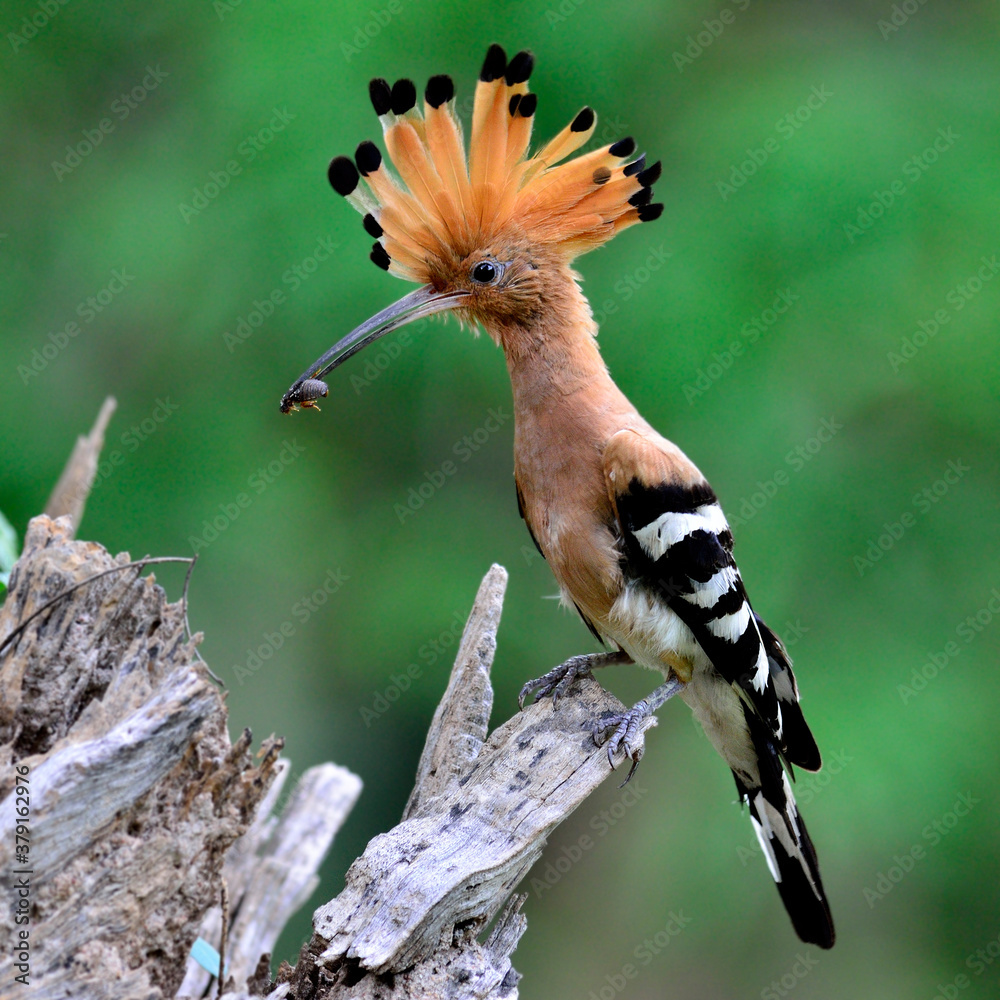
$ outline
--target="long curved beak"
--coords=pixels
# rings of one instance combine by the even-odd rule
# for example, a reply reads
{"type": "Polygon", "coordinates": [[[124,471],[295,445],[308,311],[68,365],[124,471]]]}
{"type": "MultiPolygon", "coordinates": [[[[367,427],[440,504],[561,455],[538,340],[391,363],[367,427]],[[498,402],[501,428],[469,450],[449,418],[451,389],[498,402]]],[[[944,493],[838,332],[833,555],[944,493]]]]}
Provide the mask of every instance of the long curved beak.
{"type": "Polygon", "coordinates": [[[299,406],[315,408],[315,400],[328,394],[328,388],[322,378],[365,347],[386,334],[409,323],[433,314],[458,307],[469,294],[463,291],[438,292],[429,284],[415,290],[372,317],[340,340],[307,369],[292,385],[281,399],[280,408],[282,413],[288,413],[299,406]]]}

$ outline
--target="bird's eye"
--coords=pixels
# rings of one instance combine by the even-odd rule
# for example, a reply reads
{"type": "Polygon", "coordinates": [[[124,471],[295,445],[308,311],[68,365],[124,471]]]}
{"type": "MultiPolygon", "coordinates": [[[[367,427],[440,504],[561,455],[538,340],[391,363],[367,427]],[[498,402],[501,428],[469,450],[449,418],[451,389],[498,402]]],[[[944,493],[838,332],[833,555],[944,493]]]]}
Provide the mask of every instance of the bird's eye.
{"type": "Polygon", "coordinates": [[[500,274],[500,269],[498,265],[491,261],[480,261],[473,269],[471,273],[472,280],[479,284],[486,285],[494,283],[498,278],[500,274]]]}

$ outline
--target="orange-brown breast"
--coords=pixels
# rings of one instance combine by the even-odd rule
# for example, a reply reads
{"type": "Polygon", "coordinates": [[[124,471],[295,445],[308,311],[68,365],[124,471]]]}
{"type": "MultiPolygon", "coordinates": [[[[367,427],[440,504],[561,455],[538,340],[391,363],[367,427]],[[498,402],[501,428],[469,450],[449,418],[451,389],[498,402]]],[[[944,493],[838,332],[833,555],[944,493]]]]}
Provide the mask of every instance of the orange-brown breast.
{"type": "Polygon", "coordinates": [[[524,517],[563,591],[596,626],[600,627],[622,587],[614,512],[606,486],[602,457],[608,440],[623,427],[647,425],[609,377],[593,337],[594,327],[581,292],[566,272],[566,282],[545,327],[528,331],[501,331],[498,337],[505,350],[512,384],[515,420],[515,476],[524,517]]]}
{"type": "Polygon", "coordinates": [[[620,563],[619,529],[608,477],[609,466],[616,470],[629,452],[649,460],[618,470],[624,490],[630,478],[670,480],[700,474],[678,448],[653,431],[611,379],[597,348],[594,324],[582,293],[567,271],[566,280],[552,295],[555,307],[540,327],[492,331],[504,348],[512,384],[515,420],[515,478],[523,516],[565,595],[604,636],[613,637],[616,630],[609,622],[609,613],[625,584],[620,563]],[[622,450],[608,444],[623,430],[640,442],[638,449],[622,450]]]}

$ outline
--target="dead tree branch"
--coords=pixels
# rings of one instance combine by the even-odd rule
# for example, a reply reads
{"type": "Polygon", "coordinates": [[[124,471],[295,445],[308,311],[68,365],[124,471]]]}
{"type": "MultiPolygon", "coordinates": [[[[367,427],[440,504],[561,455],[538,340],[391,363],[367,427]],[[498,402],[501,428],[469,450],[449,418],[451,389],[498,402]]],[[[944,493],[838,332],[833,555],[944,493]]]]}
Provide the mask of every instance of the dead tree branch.
{"type": "Polygon", "coordinates": [[[104,444],[104,435],[108,424],[117,407],[116,399],[109,396],[105,400],[92,429],[88,435],[78,437],[73,451],[47,502],[44,512],[53,519],[63,516],[71,517],[74,534],[83,516],[86,502],[96,477],[100,455],[104,444]]]}
{"type": "Polygon", "coordinates": [[[314,914],[314,939],[303,949],[297,968],[282,970],[279,980],[290,985],[289,1000],[384,997],[391,982],[391,997],[516,998],[518,977],[509,959],[527,925],[515,889],[541,854],[550,832],[610,775],[605,751],[595,746],[591,733],[595,721],[621,711],[623,706],[590,677],[578,683],[556,712],[548,700],[515,715],[486,738],[493,695],[489,677],[506,580],[504,568],[495,565],[484,579],[465,630],[447,690],[435,714],[417,772],[417,781],[400,825],[374,839],[347,873],[345,891],[314,914]],[[499,918],[484,942],[478,939],[498,913],[499,918]]]}

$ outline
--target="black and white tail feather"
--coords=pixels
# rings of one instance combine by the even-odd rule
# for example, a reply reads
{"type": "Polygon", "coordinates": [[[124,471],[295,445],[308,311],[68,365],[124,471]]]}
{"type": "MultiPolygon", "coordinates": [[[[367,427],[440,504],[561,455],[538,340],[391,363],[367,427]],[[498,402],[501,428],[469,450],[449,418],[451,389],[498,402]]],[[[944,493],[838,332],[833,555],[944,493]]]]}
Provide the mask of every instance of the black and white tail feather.
{"type": "Polygon", "coordinates": [[[732,770],[741,802],[745,803],[766,860],[797,934],[804,940],[829,949],[836,939],[832,919],[820,876],[815,849],[797,809],[788,777],[794,763],[808,770],[819,770],[822,758],[799,705],[798,691],[789,658],[780,640],[752,610],[732,553],[733,537],[715,495],[707,483],[645,485],[635,477],[627,485],[619,483],[614,499],[621,530],[624,572],[628,582],[623,607],[641,595],[644,608],[652,601],[683,623],[671,622],[672,634],[685,636],[681,648],[696,664],[683,696],[732,770]]]}

